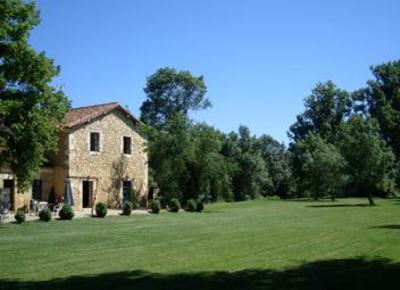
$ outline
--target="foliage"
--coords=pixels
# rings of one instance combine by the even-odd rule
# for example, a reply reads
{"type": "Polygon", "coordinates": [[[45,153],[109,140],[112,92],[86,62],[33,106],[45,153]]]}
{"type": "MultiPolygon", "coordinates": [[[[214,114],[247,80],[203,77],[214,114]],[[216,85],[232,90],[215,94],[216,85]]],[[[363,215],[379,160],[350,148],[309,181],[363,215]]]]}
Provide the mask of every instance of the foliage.
{"type": "Polygon", "coordinates": [[[318,83],[312,91],[312,94],[306,98],[304,103],[305,109],[303,113],[297,116],[296,121],[289,129],[289,137],[294,142],[304,139],[310,133],[319,134],[323,140],[332,143],[336,139],[340,125],[345,117],[351,110],[351,99],[349,93],[340,89],[332,82],[330,81],[324,83],[318,83]]]}
{"type": "Polygon", "coordinates": [[[175,212],[175,213],[179,211],[181,207],[180,201],[178,199],[174,198],[172,199],[171,199],[169,204],[169,208],[171,212],[175,212]]]}
{"type": "Polygon", "coordinates": [[[65,204],[61,209],[59,212],[59,216],[61,220],[72,220],[74,216],[74,212],[73,207],[69,204],[65,204]]]}
{"type": "Polygon", "coordinates": [[[375,79],[368,81],[367,87],[354,92],[353,97],[355,104],[355,109],[364,113],[377,120],[382,135],[386,141],[393,149],[399,161],[400,156],[400,86],[400,60],[389,62],[379,65],[371,67],[371,70],[375,78],[375,79]]]}
{"type": "Polygon", "coordinates": [[[126,201],[128,202],[124,202],[122,211],[123,215],[129,216],[130,214],[131,216],[133,206],[132,203],[133,202],[126,201]]]}
{"type": "Polygon", "coordinates": [[[166,67],[158,70],[152,75],[147,80],[146,86],[144,90],[146,94],[147,98],[140,108],[142,121],[148,125],[158,128],[163,128],[168,121],[173,119],[177,113],[187,117],[189,110],[196,110],[205,109],[211,106],[210,101],[205,96],[207,89],[202,76],[198,77],[193,76],[189,71],[178,71],[174,69],[166,67]]]}
{"type": "Polygon", "coordinates": [[[190,212],[195,212],[197,209],[197,202],[193,199],[189,199],[187,202],[187,210],[190,212]]]}
{"type": "Polygon", "coordinates": [[[381,137],[377,123],[372,119],[366,118],[359,116],[352,116],[347,122],[342,125],[340,147],[347,164],[347,172],[350,178],[349,184],[349,188],[359,194],[366,194],[371,205],[375,204],[373,203],[372,195],[379,192],[388,193],[394,190],[396,174],[396,168],[395,157],[393,151],[381,137]]]}
{"type": "Polygon", "coordinates": [[[52,216],[52,212],[47,208],[44,209],[39,212],[39,217],[41,221],[48,222],[51,220],[52,216]]]}
{"type": "Polygon", "coordinates": [[[23,210],[18,210],[15,215],[14,217],[17,223],[20,224],[24,222],[25,222],[26,216],[25,218],[25,214],[23,210]]]}
{"type": "Polygon", "coordinates": [[[28,40],[31,31],[40,21],[39,14],[34,2],[18,0],[5,0],[0,3],[0,132],[0,165],[7,164],[15,175],[20,189],[26,188],[31,182],[33,177],[40,169],[45,160],[45,154],[53,152],[57,149],[58,132],[63,122],[64,116],[69,106],[69,102],[61,90],[51,87],[50,83],[54,77],[59,74],[60,68],[42,52],[38,53],[30,45],[28,40]]]}
{"type": "Polygon", "coordinates": [[[107,206],[106,204],[102,202],[98,202],[95,207],[96,215],[98,217],[102,218],[106,217],[107,213],[107,206]]]}
{"type": "Polygon", "coordinates": [[[198,200],[196,204],[196,211],[198,212],[202,212],[204,209],[204,203],[202,201],[198,200]]]}
{"type": "Polygon", "coordinates": [[[264,134],[257,139],[256,146],[260,149],[262,157],[265,163],[268,170],[268,173],[272,181],[266,185],[266,195],[278,195],[282,197],[287,197],[289,192],[292,190],[293,186],[291,165],[290,162],[291,161],[289,153],[285,148],[284,144],[280,143],[270,136],[264,134]]]}
{"type": "Polygon", "coordinates": [[[157,214],[160,212],[161,206],[160,201],[158,200],[152,200],[150,203],[150,208],[152,213],[157,214]]]}
{"type": "Polygon", "coordinates": [[[262,157],[261,151],[257,144],[257,139],[253,136],[251,136],[250,130],[244,126],[239,127],[239,134],[232,132],[226,136],[225,135],[224,144],[221,153],[225,156],[231,169],[232,183],[234,195],[234,199],[238,201],[244,200],[245,196],[250,195],[253,199],[259,194],[266,194],[266,188],[270,187],[272,182],[267,170],[265,162],[262,157]]]}
{"type": "Polygon", "coordinates": [[[145,131],[148,139],[148,144],[149,164],[154,173],[153,177],[160,189],[167,199],[178,198],[184,201],[202,195],[209,199],[215,200],[220,197],[227,200],[231,195],[230,172],[231,170],[224,157],[219,152],[222,147],[222,134],[213,128],[204,124],[199,124],[193,125],[191,121],[179,114],[167,123],[164,130],[158,130],[153,128],[147,127],[145,131]]]}
{"type": "Polygon", "coordinates": [[[327,144],[320,136],[309,133],[306,138],[297,142],[293,148],[293,151],[295,155],[295,161],[298,169],[295,173],[298,180],[298,184],[301,190],[310,192],[316,200],[317,199],[323,196],[330,196],[333,201],[337,193],[341,188],[345,182],[344,169],[345,165],[345,161],[340,152],[333,144],[327,144]]]}

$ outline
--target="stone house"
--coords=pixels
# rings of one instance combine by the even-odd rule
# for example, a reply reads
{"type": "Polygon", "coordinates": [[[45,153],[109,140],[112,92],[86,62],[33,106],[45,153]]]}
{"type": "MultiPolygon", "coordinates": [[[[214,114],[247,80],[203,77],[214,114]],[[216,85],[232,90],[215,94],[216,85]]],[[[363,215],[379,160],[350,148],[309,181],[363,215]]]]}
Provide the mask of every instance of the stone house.
{"type": "Polygon", "coordinates": [[[146,140],[138,133],[137,129],[141,122],[117,103],[110,103],[71,109],[67,114],[65,126],[59,135],[59,149],[57,153],[47,158],[48,162],[43,167],[40,174],[35,177],[31,188],[22,193],[18,194],[12,173],[3,168],[0,173],[0,187],[9,188],[12,210],[15,210],[24,206],[29,206],[31,199],[47,201],[52,191],[59,201],[64,193],[64,189],[67,179],[71,183],[75,209],[90,208],[97,202],[102,201],[113,207],[119,207],[124,200],[141,199],[146,198],[148,181],[148,173],[147,154],[145,150],[146,140]]]}

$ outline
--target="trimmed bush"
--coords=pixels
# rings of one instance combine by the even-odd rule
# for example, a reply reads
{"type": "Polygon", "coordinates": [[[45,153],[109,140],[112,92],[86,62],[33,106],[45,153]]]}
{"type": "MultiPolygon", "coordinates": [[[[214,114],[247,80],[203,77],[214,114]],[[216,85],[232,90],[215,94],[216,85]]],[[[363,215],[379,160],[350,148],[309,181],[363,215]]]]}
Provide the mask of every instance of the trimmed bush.
{"type": "Polygon", "coordinates": [[[199,200],[200,201],[197,201],[196,207],[196,211],[198,212],[202,212],[204,208],[204,206],[203,202],[199,200]]]}
{"type": "Polygon", "coordinates": [[[179,200],[175,198],[171,199],[169,206],[171,212],[175,212],[176,213],[180,210],[181,206],[179,200]]]}
{"type": "Polygon", "coordinates": [[[52,216],[52,215],[51,211],[47,208],[44,209],[39,212],[39,217],[41,221],[48,222],[51,220],[52,216]]]}
{"type": "Polygon", "coordinates": [[[197,204],[195,200],[194,199],[190,199],[189,201],[188,199],[187,206],[187,211],[191,212],[195,212],[197,209],[197,204]]]}
{"type": "Polygon", "coordinates": [[[95,209],[96,213],[96,216],[99,217],[104,218],[107,214],[107,205],[105,203],[99,202],[96,205],[95,209]]]}
{"type": "Polygon", "coordinates": [[[160,202],[157,200],[152,200],[150,203],[150,208],[152,213],[157,214],[160,212],[161,206],[160,202]]]}
{"type": "Polygon", "coordinates": [[[25,222],[26,216],[25,218],[25,214],[23,210],[18,210],[15,215],[14,217],[16,221],[19,224],[23,224],[21,223],[25,222]]]}
{"type": "Polygon", "coordinates": [[[123,204],[122,214],[126,216],[127,216],[131,215],[133,206],[131,202],[128,201],[123,204]]]}
{"type": "Polygon", "coordinates": [[[74,216],[74,212],[73,207],[69,204],[65,204],[61,209],[59,212],[59,216],[61,220],[72,220],[72,219],[74,216]]]}

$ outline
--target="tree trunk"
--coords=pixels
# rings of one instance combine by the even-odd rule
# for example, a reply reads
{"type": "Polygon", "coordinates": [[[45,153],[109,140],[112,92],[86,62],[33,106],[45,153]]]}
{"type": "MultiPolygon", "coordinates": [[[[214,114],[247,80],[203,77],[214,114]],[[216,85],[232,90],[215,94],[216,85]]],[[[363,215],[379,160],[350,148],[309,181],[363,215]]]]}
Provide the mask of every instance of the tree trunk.
{"type": "Polygon", "coordinates": [[[331,201],[334,202],[335,202],[335,195],[333,194],[331,194],[331,201]]]}
{"type": "Polygon", "coordinates": [[[369,204],[370,206],[374,206],[375,204],[375,203],[372,197],[372,194],[368,194],[367,199],[368,197],[369,204]]]}

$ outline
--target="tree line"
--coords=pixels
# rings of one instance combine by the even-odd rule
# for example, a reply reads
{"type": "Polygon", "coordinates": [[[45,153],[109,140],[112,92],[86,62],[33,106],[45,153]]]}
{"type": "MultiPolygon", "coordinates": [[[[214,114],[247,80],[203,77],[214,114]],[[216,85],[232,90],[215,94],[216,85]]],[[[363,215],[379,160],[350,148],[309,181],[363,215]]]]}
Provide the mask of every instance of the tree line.
{"type": "Polygon", "coordinates": [[[190,111],[205,109],[211,106],[210,100],[205,97],[207,89],[203,77],[195,77],[189,72],[166,68],[160,69],[148,78],[144,91],[148,97],[141,107],[141,119],[146,125],[144,130],[148,140],[149,162],[153,184],[168,198],[179,198],[184,201],[193,198],[205,198],[212,200],[240,201],[261,196],[276,195],[285,198],[296,196],[310,196],[316,199],[326,197],[335,200],[336,196],[365,196],[373,206],[373,195],[387,196],[396,194],[399,180],[398,168],[400,153],[400,60],[371,67],[374,79],[367,81],[365,87],[353,92],[338,88],[332,81],[317,84],[304,102],[304,111],[296,117],[296,121],[289,129],[290,144],[287,148],[269,135],[253,136],[247,126],[240,126],[237,132],[224,133],[205,123],[196,123],[188,117],[190,111]]]}

